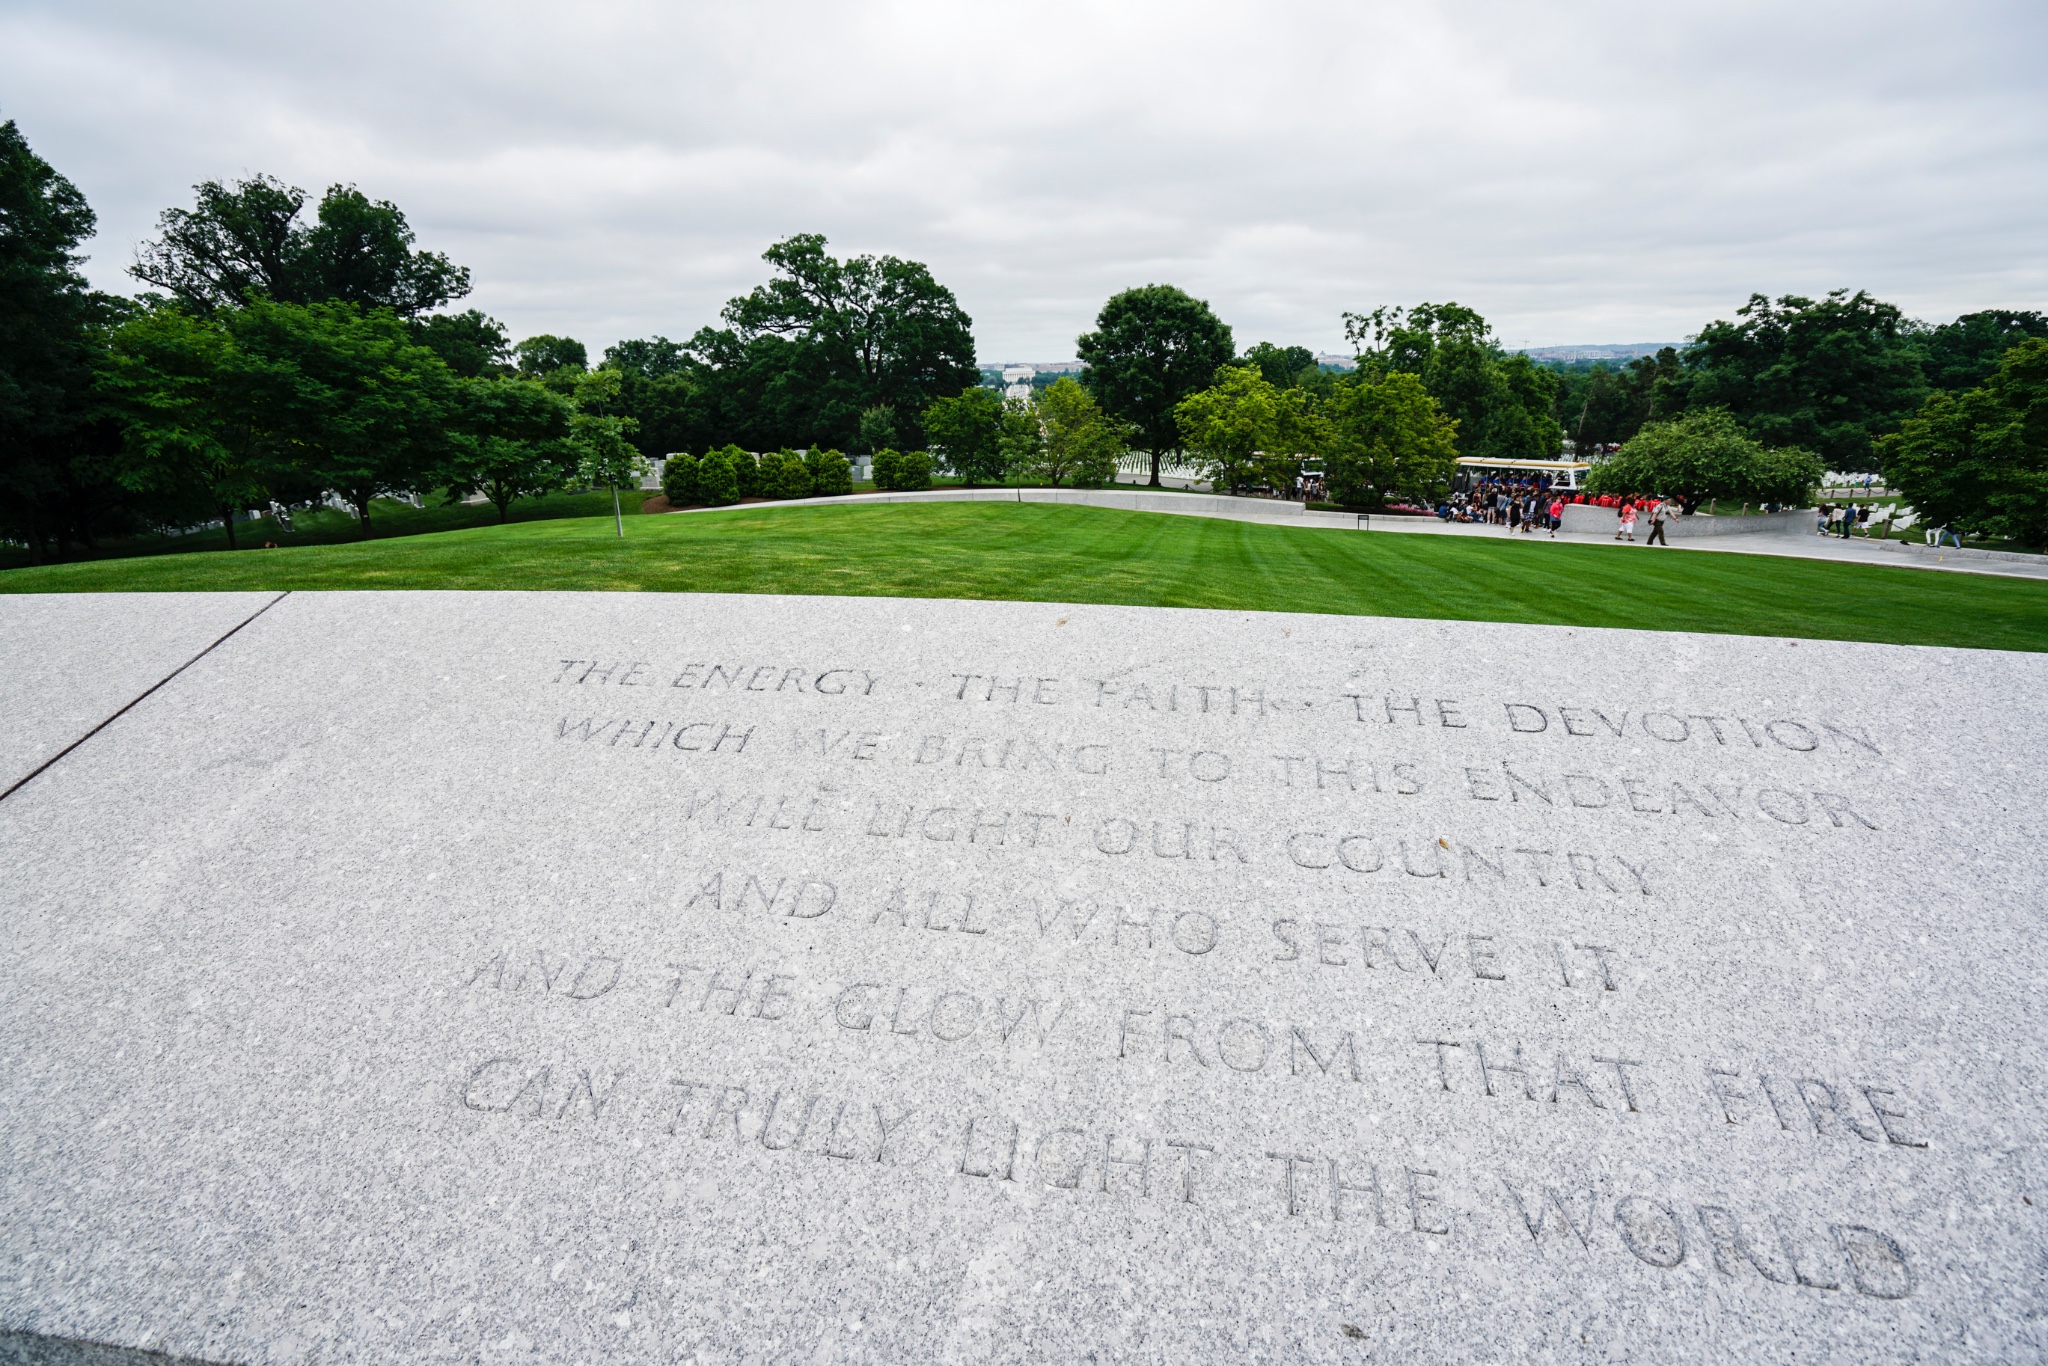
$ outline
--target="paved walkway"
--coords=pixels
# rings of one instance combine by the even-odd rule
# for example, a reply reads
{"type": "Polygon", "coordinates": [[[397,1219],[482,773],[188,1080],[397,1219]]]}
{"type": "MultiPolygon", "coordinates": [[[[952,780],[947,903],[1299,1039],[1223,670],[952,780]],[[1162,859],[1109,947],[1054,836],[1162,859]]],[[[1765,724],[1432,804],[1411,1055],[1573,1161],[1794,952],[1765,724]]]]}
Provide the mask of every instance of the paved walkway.
{"type": "MultiPolygon", "coordinates": [[[[1215,518],[1261,523],[1399,534],[1464,536],[1523,542],[1561,542],[1612,547],[1616,552],[1663,551],[1661,547],[1615,540],[1608,533],[1511,533],[1495,525],[1444,523],[1433,517],[1373,516],[1362,522],[1355,514],[1307,511],[1298,503],[1203,493],[1154,490],[1122,484],[1099,490],[1027,488],[940,489],[917,493],[881,493],[687,510],[675,515],[701,515],[745,509],[884,502],[981,501],[1052,503],[1215,518]]],[[[2048,580],[2048,557],[1985,558],[1983,552],[1937,551],[1896,542],[1825,537],[1809,533],[1763,533],[1680,540],[1671,550],[1773,556],[2048,580]]]]}

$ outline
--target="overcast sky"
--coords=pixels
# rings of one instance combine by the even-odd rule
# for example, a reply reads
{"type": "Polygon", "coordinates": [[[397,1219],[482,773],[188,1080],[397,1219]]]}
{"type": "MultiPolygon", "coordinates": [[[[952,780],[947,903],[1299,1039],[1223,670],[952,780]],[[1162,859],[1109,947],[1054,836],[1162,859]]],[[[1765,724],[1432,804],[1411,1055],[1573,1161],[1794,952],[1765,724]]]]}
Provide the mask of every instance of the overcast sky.
{"type": "Polygon", "coordinates": [[[1212,304],[1239,339],[1343,350],[1341,311],[1449,298],[1481,309],[1509,345],[1675,340],[1749,296],[1861,286],[1932,320],[1995,305],[2048,309],[2048,4],[2014,3],[1331,3],[774,3],[320,4],[0,0],[0,108],[99,211],[89,273],[101,288],[132,290],[122,270],[164,206],[190,204],[193,183],[265,171],[314,191],[339,180],[400,204],[424,244],[472,268],[475,303],[523,334],[566,332],[598,349],[621,336],[687,336],[765,274],[761,249],[793,231],[824,232],[837,253],[889,253],[926,261],[971,314],[983,362],[1065,359],[1109,293],[1147,281],[1179,284],[1212,304]]]}

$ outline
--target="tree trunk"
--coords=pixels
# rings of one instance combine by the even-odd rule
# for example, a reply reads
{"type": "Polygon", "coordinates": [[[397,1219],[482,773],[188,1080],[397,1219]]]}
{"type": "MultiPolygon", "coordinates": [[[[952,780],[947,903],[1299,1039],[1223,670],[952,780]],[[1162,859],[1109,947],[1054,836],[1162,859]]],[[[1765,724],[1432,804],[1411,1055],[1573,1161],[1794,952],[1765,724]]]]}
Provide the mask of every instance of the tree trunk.
{"type": "Polygon", "coordinates": [[[359,516],[361,532],[361,539],[366,541],[371,538],[371,528],[369,510],[370,496],[364,496],[355,500],[355,506],[359,516]]]}
{"type": "Polygon", "coordinates": [[[1151,453],[1151,471],[1149,487],[1161,487],[1160,469],[1162,461],[1162,453],[1156,450],[1151,453]]]}
{"type": "Polygon", "coordinates": [[[236,536],[234,526],[234,518],[235,508],[229,506],[222,509],[223,522],[228,548],[232,551],[237,549],[236,536]]]}

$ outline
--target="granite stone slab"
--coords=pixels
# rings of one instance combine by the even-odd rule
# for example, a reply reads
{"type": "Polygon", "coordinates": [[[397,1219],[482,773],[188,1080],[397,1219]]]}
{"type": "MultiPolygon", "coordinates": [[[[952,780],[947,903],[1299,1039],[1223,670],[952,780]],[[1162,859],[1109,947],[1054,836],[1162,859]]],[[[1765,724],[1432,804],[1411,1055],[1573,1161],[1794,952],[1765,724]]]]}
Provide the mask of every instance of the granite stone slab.
{"type": "Polygon", "coordinates": [[[0,595],[0,655],[9,661],[0,693],[0,792],[13,786],[185,664],[279,595],[273,593],[135,594],[0,595]]]}
{"type": "Polygon", "coordinates": [[[0,805],[0,1330],[226,1362],[2019,1361],[2048,1353],[2043,1167],[2043,656],[1781,640],[1374,619],[968,602],[662,595],[293,593],[0,805]]]}

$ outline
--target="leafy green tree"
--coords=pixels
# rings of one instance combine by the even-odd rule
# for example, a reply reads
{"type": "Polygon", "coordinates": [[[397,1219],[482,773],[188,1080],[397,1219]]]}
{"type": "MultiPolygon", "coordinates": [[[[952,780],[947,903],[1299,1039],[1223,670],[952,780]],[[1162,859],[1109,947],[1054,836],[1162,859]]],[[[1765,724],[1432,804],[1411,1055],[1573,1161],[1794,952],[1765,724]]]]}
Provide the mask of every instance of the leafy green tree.
{"type": "Polygon", "coordinates": [[[415,491],[446,460],[456,381],[435,353],[412,342],[403,321],[384,309],[364,315],[349,303],[284,304],[257,297],[240,309],[221,313],[237,358],[237,377],[250,411],[264,414],[270,440],[310,482],[341,494],[357,512],[365,539],[371,535],[370,502],[377,496],[415,491]]]}
{"type": "Polygon", "coordinates": [[[570,444],[574,407],[569,401],[533,380],[490,378],[464,379],[457,388],[448,462],[441,474],[451,502],[482,493],[494,504],[501,524],[508,520],[510,503],[521,497],[538,497],[566,485],[578,469],[570,444]]]}
{"type": "Polygon", "coordinates": [[[514,349],[517,374],[527,378],[544,378],[560,374],[579,375],[588,370],[588,354],[584,344],[574,338],[541,334],[521,341],[514,349]]]}
{"type": "Polygon", "coordinates": [[[144,515],[139,499],[110,476],[120,444],[119,427],[99,413],[93,394],[94,369],[108,328],[120,319],[126,304],[89,290],[79,270],[78,246],[94,232],[95,216],[78,189],[32,150],[12,120],[0,125],[0,533],[26,544],[38,563],[53,551],[63,557],[75,538],[90,544],[97,530],[132,529],[144,515]]]}
{"type": "Polygon", "coordinates": [[[132,490],[176,503],[191,497],[223,522],[230,550],[236,547],[234,516],[266,496],[265,457],[271,449],[262,414],[252,410],[241,374],[240,357],[220,319],[195,316],[179,306],[167,304],[141,311],[112,332],[98,379],[98,395],[122,423],[125,451],[116,476],[132,490]]]}
{"type": "Polygon", "coordinates": [[[478,310],[473,309],[457,314],[438,314],[413,320],[413,339],[436,354],[458,377],[473,378],[511,373],[509,340],[503,325],[478,310]]]}
{"type": "Polygon", "coordinates": [[[763,256],[777,272],[769,282],[728,303],[723,314],[726,330],[702,330],[689,346],[721,391],[738,390],[724,401],[727,420],[777,424],[804,444],[854,439],[862,411],[885,404],[902,414],[920,414],[935,400],[977,382],[970,318],[923,264],[890,256],[830,257],[823,235],[799,234],[771,246],[763,256]]]}
{"type": "Polygon", "coordinates": [[[1428,506],[1447,492],[1457,461],[1456,420],[1446,416],[1415,374],[1397,371],[1336,388],[1321,410],[1327,488],[1334,501],[1349,506],[1380,507],[1399,500],[1428,506]]]}
{"type": "Polygon", "coordinates": [[[1362,378],[1395,372],[1414,374],[1457,425],[1459,448],[1465,456],[1494,460],[1555,459],[1564,435],[1556,418],[1556,377],[1523,356],[1508,356],[1494,339],[1489,323],[1473,309],[1454,303],[1423,303],[1409,309],[1381,307],[1368,314],[1344,314],[1347,334],[1358,348],[1362,378]]]}
{"type": "Polygon", "coordinates": [[[855,451],[870,454],[895,445],[897,438],[893,407],[886,404],[876,404],[865,409],[860,413],[855,444],[855,451]]]}
{"type": "Polygon", "coordinates": [[[470,292],[469,273],[440,254],[413,249],[414,234],[401,211],[387,201],[371,201],[353,186],[330,186],[311,223],[300,221],[306,192],[259,174],[230,188],[212,180],[195,187],[195,208],[166,210],[159,219],[159,239],[142,245],[129,272],[139,280],[165,290],[197,313],[238,306],[251,292],[285,304],[341,300],[408,318],[426,313],[470,292]]]}
{"type": "Polygon", "coordinates": [[[1176,410],[1182,444],[1216,490],[1240,493],[1262,486],[1290,492],[1303,454],[1320,446],[1320,434],[1301,391],[1278,389],[1249,367],[1226,366],[1217,372],[1217,383],[1183,400],[1176,410]]]}
{"type": "Polygon", "coordinates": [[[637,425],[634,419],[622,411],[621,398],[624,377],[617,369],[600,369],[577,376],[574,389],[574,413],[570,421],[570,442],[576,458],[576,478],[583,486],[609,488],[614,495],[616,531],[623,537],[622,513],[619,504],[619,489],[637,486],[645,467],[644,459],[630,439],[637,425]]]}
{"type": "Polygon", "coordinates": [[[1266,381],[1277,388],[1304,387],[1304,374],[1313,375],[1321,371],[1314,355],[1308,348],[1297,346],[1282,348],[1267,342],[1261,342],[1245,351],[1240,364],[1258,370],[1266,381]]]}
{"type": "Polygon", "coordinates": [[[822,450],[813,446],[804,456],[804,462],[809,472],[814,496],[837,496],[849,494],[852,490],[851,467],[844,454],[836,450],[822,450]]]}
{"type": "Polygon", "coordinates": [[[605,349],[602,362],[603,367],[619,370],[629,375],[637,375],[650,380],[688,372],[689,362],[681,345],[658,335],[650,339],[627,339],[605,349]]]}
{"type": "Polygon", "coordinates": [[[2048,338],[2048,316],[2036,311],[1989,310],[1963,315],[1951,323],[1935,327],[1922,338],[1925,377],[1936,390],[1954,393],[1982,386],[1995,373],[2003,356],[2015,345],[2030,338],[2048,338]]]}
{"type": "Polygon", "coordinates": [[[1721,409],[1696,409],[1668,421],[1648,423],[1614,455],[1594,465],[1587,479],[1587,490],[1597,494],[1736,499],[1796,505],[1805,503],[1826,470],[1819,457],[1798,448],[1767,448],[1753,438],[1731,414],[1721,409]]]}
{"type": "Polygon", "coordinates": [[[1100,487],[1113,481],[1117,466],[1127,448],[1118,424],[1108,416],[1087,390],[1070,376],[1064,376],[1036,394],[1035,405],[1044,436],[1035,473],[1056,487],[1069,478],[1078,487],[1100,487]]]}
{"type": "Polygon", "coordinates": [[[1041,466],[1045,441],[1044,430],[1035,404],[1031,398],[1006,398],[1002,400],[1000,447],[1002,478],[1031,478],[1041,466]]]}
{"type": "Polygon", "coordinates": [[[1973,534],[2007,537],[2033,546],[2048,544],[2048,340],[2028,339],[2006,349],[1987,384],[1958,394],[1936,392],[1881,445],[1885,476],[1926,519],[1973,534]]]}
{"type": "Polygon", "coordinates": [[[1773,301],[1758,293],[1737,314],[1738,321],[1710,322],[1683,354],[1683,384],[1668,386],[1666,411],[1706,407],[1725,407],[1760,443],[1796,446],[1817,452],[1832,470],[1872,470],[1877,462],[1874,443],[1919,407],[1927,391],[1921,365],[1921,339],[1897,307],[1866,294],[1837,289],[1818,301],[1790,294],[1773,301]]]}
{"type": "Polygon", "coordinates": [[[923,413],[923,427],[934,448],[944,458],[945,466],[968,484],[1000,482],[1004,475],[1004,401],[992,391],[974,385],[955,396],[934,401],[923,413]]]}
{"type": "Polygon", "coordinates": [[[1217,318],[1208,305],[1176,287],[1153,284],[1113,295],[1100,312],[1095,329],[1077,340],[1079,358],[1087,365],[1083,382],[1106,412],[1132,427],[1151,455],[1151,487],[1160,486],[1160,466],[1165,456],[1182,448],[1182,428],[1176,412],[1183,400],[1215,383],[1220,368],[1230,364],[1235,354],[1231,329],[1217,318]]]}

